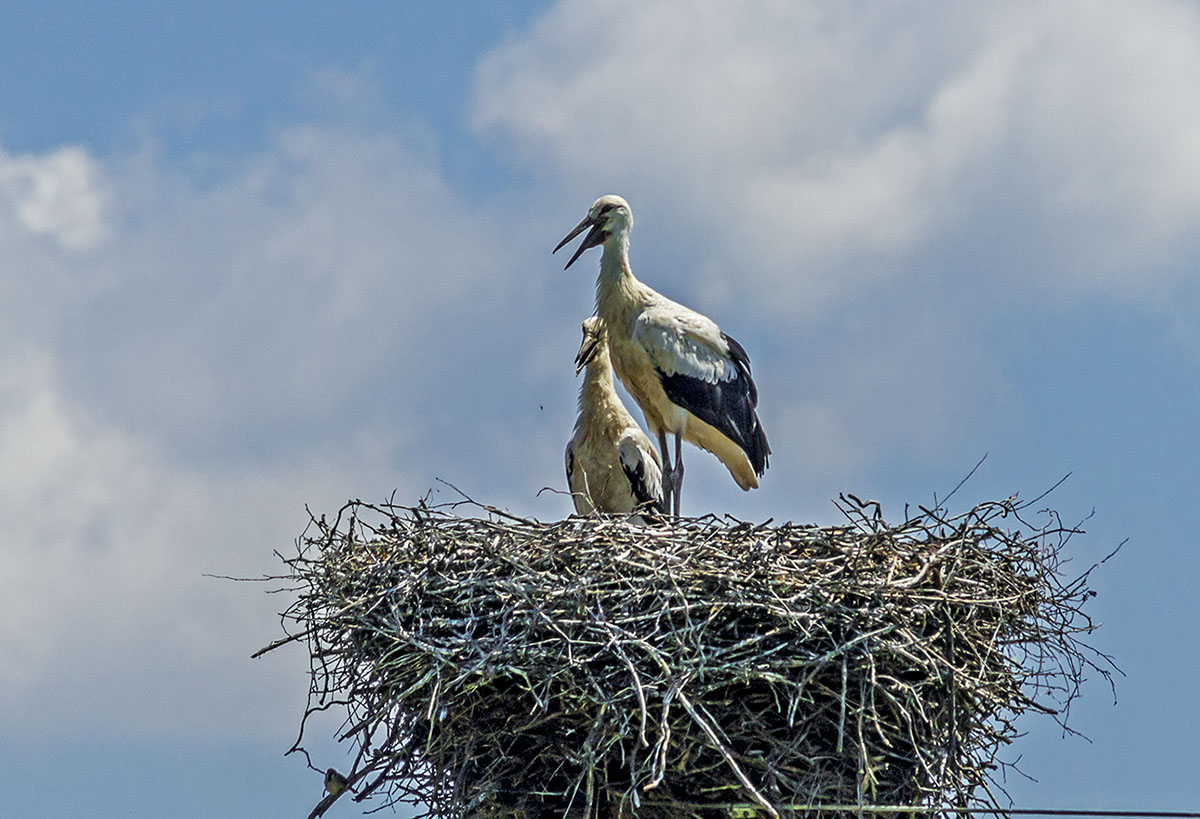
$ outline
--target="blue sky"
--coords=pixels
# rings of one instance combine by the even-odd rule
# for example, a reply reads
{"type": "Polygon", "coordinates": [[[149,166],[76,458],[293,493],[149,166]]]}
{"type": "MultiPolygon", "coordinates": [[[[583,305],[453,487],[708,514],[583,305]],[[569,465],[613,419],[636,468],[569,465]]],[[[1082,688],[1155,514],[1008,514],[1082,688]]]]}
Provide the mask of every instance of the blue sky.
{"type": "MultiPolygon", "coordinates": [[[[595,254],[565,272],[550,250],[601,193],[622,193],[634,208],[633,265],[643,281],[714,318],[750,352],[774,455],[761,489],[743,495],[713,459],[692,449],[683,511],[832,524],[839,491],[879,499],[892,516],[950,490],[986,452],[988,458],[955,502],[1035,495],[1072,472],[1046,502],[1089,531],[1070,545],[1080,572],[1126,538],[1129,544],[1095,578],[1096,643],[1124,668],[1116,705],[1103,681],[1092,680],[1072,716],[1088,743],[1031,716],[1012,751],[1032,778],[1008,783],[1019,806],[1194,809],[1200,804],[1196,639],[1198,566],[1193,541],[1200,385],[1200,8],[1176,2],[694,4],[497,2],[450,14],[441,3],[211,4],[187,11],[139,3],[8,3],[0,13],[0,494],[5,592],[0,602],[0,759],[13,816],[304,816],[321,795],[321,776],[289,756],[306,694],[306,658],[295,646],[251,662],[248,655],[277,636],[283,598],[205,576],[274,574],[312,509],[332,511],[348,498],[415,500],[444,478],[482,501],[550,520],[566,514],[561,465],[578,389],[571,362],[592,301],[595,254]]],[[[318,766],[343,765],[347,754],[317,732],[309,747],[318,766]]]]}

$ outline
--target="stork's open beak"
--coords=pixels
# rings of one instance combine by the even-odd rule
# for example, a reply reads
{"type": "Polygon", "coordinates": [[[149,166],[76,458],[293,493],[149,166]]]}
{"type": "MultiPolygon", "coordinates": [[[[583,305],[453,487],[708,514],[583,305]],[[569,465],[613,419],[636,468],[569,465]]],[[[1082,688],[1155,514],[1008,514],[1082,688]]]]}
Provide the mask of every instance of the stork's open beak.
{"type": "Polygon", "coordinates": [[[580,222],[554,249],[552,253],[556,252],[585,229],[591,226],[591,230],[564,267],[564,271],[571,266],[585,250],[602,244],[608,236],[599,223],[594,223],[590,215],[580,222]]]}
{"type": "Polygon", "coordinates": [[[575,359],[576,369],[577,377],[587,365],[594,357],[597,351],[599,342],[599,335],[585,331],[583,341],[580,349],[575,359]]]}

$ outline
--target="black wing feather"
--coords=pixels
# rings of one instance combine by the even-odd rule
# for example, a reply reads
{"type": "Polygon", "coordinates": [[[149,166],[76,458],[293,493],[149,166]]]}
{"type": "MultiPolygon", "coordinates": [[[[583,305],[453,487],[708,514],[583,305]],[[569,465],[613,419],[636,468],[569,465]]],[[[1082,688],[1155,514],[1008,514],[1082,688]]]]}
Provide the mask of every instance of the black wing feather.
{"type": "Polygon", "coordinates": [[[770,448],[756,413],[758,398],[757,388],[751,375],[750,361],[744,349],[736,340],[722,333],[721,337],[727,343],[737,374],[733,379],[714,383],[679,373],[670,375],[659,372],[662,385],[668,398],[718,430],[740,446],[746,454],[757,475],[762,476],[769,464],[770,448]]]}
{"type": "MultiPolygon", "coordinates": [[[[656,495],[650,491],[646,481],[644,463],[639,461],[634,465],[628,464],[621,458],[621,467],[628,480],[639,511],[666,514],[666,508],[661,495],[656,495]]],[[[648,519],[654,517],[647,514],[648,519]]]]}

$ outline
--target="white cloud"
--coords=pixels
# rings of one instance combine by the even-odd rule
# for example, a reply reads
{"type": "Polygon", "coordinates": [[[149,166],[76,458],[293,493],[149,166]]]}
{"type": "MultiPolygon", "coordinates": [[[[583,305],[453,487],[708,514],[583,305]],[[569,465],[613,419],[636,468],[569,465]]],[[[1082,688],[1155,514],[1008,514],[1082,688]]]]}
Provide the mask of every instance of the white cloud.
{"type": "MultiPolygon", "coordinates": [[[[635,201],[671,214],[671,236],[695,241],[703,277],[735,269],[768,308],[812,313],[885,279],[906,276],[934,250],[974,251],[1002,295],[1069,296],[1092,291],[1155,301],[1182,283],[1185,268],[1197,258],[1200,217],[1200,104],[1192,80],[1200,71],[1200,11],[1190,4],[1153,0],[987,6],[952,4],[892,7],[837,4],[703,4],[686,9],[668,2],[599,5],[570,0],[557,5],[527,32],[486,57],[479,70],[473,117],[478,129],[505,137],[537,165],[548,166],[589,196],[619,186],[635,201]]],[[[959,282],[973,271],[949,268],[920,273],[959,282]]]]}
{"type": "MultiPolygon", "coordinates": [[[[500,242],[496,217],[464,205],[440,179],[433,159],[380,130],[348,124],[286,128],[268,149],[189,178],[152,151],[100,160],[78,151],[72,154],[104,181],[103,198],[120,218],[105,223],[112,240],[91,245],[85,258],[24,228],[0,231],[6,284],[0,369],[0,502],[8,521],[0,549],[7,589],[0,611],[0,721],[7,736],[78,731],[115,735],[172,733],[261,735],[265,725],[290,733],[306,688],[300,652],[250,662],[249,654],[279,635],[276,614],[289,601],[263,594],[265,586],[208,579],[203,573],[253,576],[282,570],[272,551],[287,552],[306,521],[304,507],[331,513],[348,498],[417,500],[439,475],[473,489],[473,484],[539,487],[559,477],[558,452],[548,479],[532,461],[492,467],[489,456],[521,422],[492,429],[473,420],[504,402],[497,389],[513,389],[503,363],[514,357],[504,328],[536,337],[537,299],[516,299],[514,254],[500,242]]],[[[28,167],[47,168],[62,150],[23,159],[28,167]]],[[[570,350],[563,354],[562,382],[571,383],[570,350]]]]}
{"type": "Polygon", "coordinates": [[[49,236],[66,248],[73,250],[83,250],[95,246],[108,232],[108,202],[107,186],[99,166],[85,150],[77,146],[68,146],[44,155],[9,156],[0,151],[0,211],[9,210],[23,229],[37,235],[49,236]]]}
{"type": "Polygon", "coordinates": [[[170,733],[255,735],[265,724],[276,728],[303,694],[303,664],[294,655],[289,663],[250,663],[249,654],[278,635],[274,614],[285,601],[264,595],[262,584],[236,584],[204,577],[205,573],[257,576],[282,570],[271,550],[286,552],[304,525],[304,503],[338,505],[348,492],[386,487],[384,473],[366,458],[212,473],[186,468],[120,430],[96,421],[64,398],[49,354],[27,349],[4,360],[0,372],[0,452],[0,498],[6,511],[6,531],[0,550],[6,582],[0,612],[0,719],[6,735],[52,735],[79,730],[131,737],[170,733]]]}
{"type": "Polygon", "coordinates": [[[446,381],[436,377],[440,361],[457,353],[456,335],[495,325],[514,296],[504,282],[516,272],[513,253],[499,240],[495,219],[462,204],[438,176],[435,157],[418,154],[390,133],[347,125],[299,126],[282,130],[267,151],[224,165],[203,184],[179,175],[150,152],[114,161],[115,195],[125,217],[120,242],[91,265],[101,293],[71,306],[63,323],[64,378],[72,391],[107,418],[118,418],[169,449],[198,458],[255,457],[333,442],[364,424],[378,434],[383,449],[422,435],[401,421],[427,413],[429,402],[446,399],[446,381]]]}

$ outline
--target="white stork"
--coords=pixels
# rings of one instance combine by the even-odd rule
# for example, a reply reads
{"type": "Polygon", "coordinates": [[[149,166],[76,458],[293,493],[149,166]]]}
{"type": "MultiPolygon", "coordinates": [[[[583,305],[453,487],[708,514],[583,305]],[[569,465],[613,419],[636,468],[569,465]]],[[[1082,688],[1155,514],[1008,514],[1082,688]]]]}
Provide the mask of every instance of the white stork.
{"type": "Polygon", "coordinates": [[[681,441],[685,439],[717,456],[743,490],[754,488],[767,467],[770,448],[756,413],[757,389],[752,379],[749,358],[740,344],[722,332],[712,320],[665,297],[639,281],[630,268],[628,249],[633,220],[629,204],[618,195],[605,195],[592,204],[586,217],[555,247],[555,252],[590,226],[586,236],[564,268],[569,268],[585,249],[603,245],[596,295],[597,312],[607,327],[613,369],[642,410],[652,434],[658,437],[663,462],[665,493],[678,517],[683,473],[681,441]],[[674,468],[668,451],[667,433],[676,435],[674,468]]]}
{"type": "Polygon", "coordinates": [[[579,397],[579,413],[565,454],[567,478],[577,514],[586,515],[595,511],[611,513],[654,512],[664,513],[661,463],[652,443],[625,407],[615,389],[604,324],[597,316],[591,316],[583,322],[583,341],[576,359],[577,374],[586,369],[579,397]]]}

